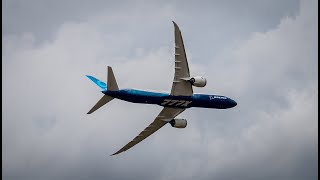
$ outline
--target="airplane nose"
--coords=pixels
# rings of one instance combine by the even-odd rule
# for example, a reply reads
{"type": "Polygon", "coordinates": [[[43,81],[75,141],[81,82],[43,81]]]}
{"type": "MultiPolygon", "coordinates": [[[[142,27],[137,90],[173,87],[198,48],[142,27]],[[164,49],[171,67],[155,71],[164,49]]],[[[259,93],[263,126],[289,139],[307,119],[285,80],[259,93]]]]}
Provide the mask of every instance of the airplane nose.
{"type": "Polygon", "coordinates": [[[234,106],[233,104],[234,107],[237,106],[237,102],[234,101],[234,106]]]}
{"type": "Polygon", "coordinates": [[[231,107],[235,107],[237,104],[234,100],[231,99],[231,107]]]}

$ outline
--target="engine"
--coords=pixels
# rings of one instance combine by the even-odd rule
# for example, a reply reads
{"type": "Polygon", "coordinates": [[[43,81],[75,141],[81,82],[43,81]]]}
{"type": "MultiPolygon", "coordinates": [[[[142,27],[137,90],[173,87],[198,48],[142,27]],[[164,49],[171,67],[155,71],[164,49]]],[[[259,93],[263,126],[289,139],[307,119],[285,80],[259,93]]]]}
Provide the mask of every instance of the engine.
{"type": "Polygon", "coordinates": [[[187,126],[187,122],[186,119],[173,119],[170,121],[168,122],[170,123],[172,127],[179,128],[185,128],[187,126]]]}
{"type": "Polygon", "coordinates": [[[197,77],[193,77],[189,80],[192,85],[198,87],[202,87],[206,86],[207,81],[206,80],[204,77],[200,76],[195,76],[197,77]]]}

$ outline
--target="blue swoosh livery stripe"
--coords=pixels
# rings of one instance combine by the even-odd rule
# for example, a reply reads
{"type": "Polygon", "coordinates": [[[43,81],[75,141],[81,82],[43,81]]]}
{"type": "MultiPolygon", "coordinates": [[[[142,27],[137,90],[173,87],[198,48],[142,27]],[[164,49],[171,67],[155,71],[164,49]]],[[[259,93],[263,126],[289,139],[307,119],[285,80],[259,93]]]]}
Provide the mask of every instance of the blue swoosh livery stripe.
{"type": "Polygon", "coordinates": [[[98,79],[92,76],[88,75],[85,75],[96,84],[102,89],[104,90],[107,89],[107,84],[102,81],[101,81],[98,79]]]}

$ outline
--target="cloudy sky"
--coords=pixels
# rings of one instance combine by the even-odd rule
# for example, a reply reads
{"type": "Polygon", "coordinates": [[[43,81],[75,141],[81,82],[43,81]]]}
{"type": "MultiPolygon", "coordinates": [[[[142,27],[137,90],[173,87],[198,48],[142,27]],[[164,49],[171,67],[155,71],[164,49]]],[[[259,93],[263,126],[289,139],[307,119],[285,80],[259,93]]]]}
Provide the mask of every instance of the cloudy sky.
{"type": "Polygon", "coordinates": [[[3,4],[2,59],[2,154],[3,178],[15,180],[53,179],[126,179],[187,180],[191,179],[210,180],[214,179],[221,180],[237,179],[242,180],[283,180],[318,179],[318,77],[318,16],[318,2],[314,0],[272,0],[184,1],[180,0],[142,1],[109,1],[97,0],[93,1],[5,0],[3,4]],[[174,72],[174,41],[172,20],[178,23],[184,38],[191,74],[206,76],[208,83],[205,88],[194,88],[194,92],[225,95],[237,101],[239,106],[226,110],[191,108],[177,116],[188,120],[188,125],[184,130],[166,126],[130,150],[116,156],[109,156],[128,142],[153,121],[162,108],[155,105],[134,104],[118,100],[114,100],[91,115],[85,114],[102,96],[99,88],[86,78],[86,73],[106,81],[107,65],[112,66],[120,88],[152,89],[156,91],[170,91],[174,72]]]}

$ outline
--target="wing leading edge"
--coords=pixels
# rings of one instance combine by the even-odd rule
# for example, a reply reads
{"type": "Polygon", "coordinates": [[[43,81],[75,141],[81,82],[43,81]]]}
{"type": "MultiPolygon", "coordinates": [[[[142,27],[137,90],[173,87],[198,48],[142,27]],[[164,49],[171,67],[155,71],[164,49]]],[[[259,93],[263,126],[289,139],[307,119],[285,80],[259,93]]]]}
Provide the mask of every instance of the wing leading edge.
{"type": "Polygon", "coordinates": [[[188,64],[187,58],[184,46],[182,35],[180,30],[177,24],[173,21],[174,25],[175,46],[175,73],[172,87],[171,91],[171,95],[178,96],[191,96],[193,95],[193,91],[191,83],[188,81],[182,79],[186,79],[190,77],[189,69],[188,64]]]}
{"type": "Polygon", "coordinates": [[[171,108],[165,107],[159,114],[153,122],[147,127],[137,136],[131,141],[115,153],[111,155],[115,155],[125,151],[129,149],[139,143],[162,127],[167,123],[178,115],[186,109],[182,108],[171,108]]]}

